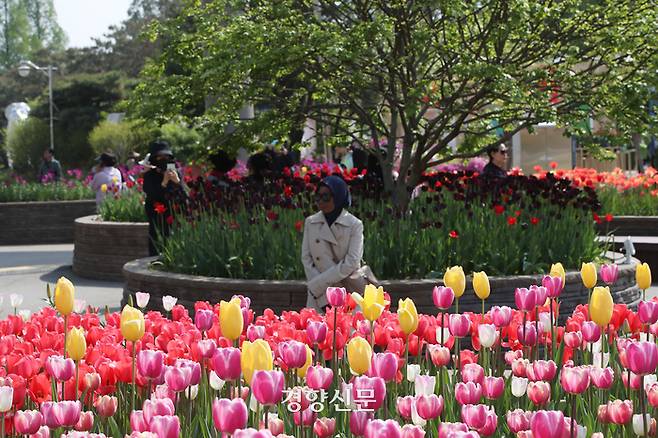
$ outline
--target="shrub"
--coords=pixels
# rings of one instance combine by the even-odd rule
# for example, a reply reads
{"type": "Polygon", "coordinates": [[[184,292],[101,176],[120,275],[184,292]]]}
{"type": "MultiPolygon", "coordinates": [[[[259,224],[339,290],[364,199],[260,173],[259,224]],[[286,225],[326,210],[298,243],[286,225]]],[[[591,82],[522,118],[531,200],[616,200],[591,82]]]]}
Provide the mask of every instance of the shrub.
{"type": "Polygon", "coordinates": [[[147,222],[147,218],[144,209],[144,196],[140,191],[127,189],[120,192],[114,196],[108,196],[101,205],[99,211],[101,217],[104,221],[121,222],[147,222]]]}
{"type": "Polygon", "coordinates": [[[25,182],[0,185],[0,203],[5,202],[22,202],[45,201],[56,201],[73,200],[94,199],[95,194],[92,189],[82,182],[78,181],[66,181],[66,182],[42,184],[43,183],[29,183],[25,182]]]}
{"type": "Polygon", "coordinates": [[[89,141],[96,155],[109,150],[115,153],[120,163],[125,163],[128,153],[134,151],[145,152],[149,139],[153,137],[153,131],[132,121],[122,121],[118,123],[114,123],[107,121],[102,121],[93,129],[89,135],[89,141]]]}
{"type": "Polygon", "coordinates": [[[8,150],[11,151],[14,169],[24,175],[35,178],[42,160],[42,156],[44,149],[48,147],[50,143],[50,139],[49,128],[47,124],[38,118],[30,117],[24,121],[18,123],[10,132],[7,139],[8,150]]]}

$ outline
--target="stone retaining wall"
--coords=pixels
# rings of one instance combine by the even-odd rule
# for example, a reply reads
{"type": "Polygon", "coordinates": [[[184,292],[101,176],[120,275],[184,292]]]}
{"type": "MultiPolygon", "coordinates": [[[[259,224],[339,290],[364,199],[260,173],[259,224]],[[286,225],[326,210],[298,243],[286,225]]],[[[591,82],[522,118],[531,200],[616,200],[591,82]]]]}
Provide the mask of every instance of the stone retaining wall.
{"type": "Polygon", "coordinates": [[[83,277],[102,280],[123,280],[122,271],[124,264],[132,260],[148,256],[149,252],[148,245],[148,223],[131,223],[109,222],[102,221],[99,216],[85,216],[75,220],[75,232],[73,264],[73,272],[83,277]]]}
{"type": "Polygon", "coordinates": [[[658,216],[617,216],[610,222],[604,222],[598,226],[598,230],[602,234],[609,232],[613,233],[617,236],[658,236],[658,216]]]}
{"type": "MultiPolygon", "coordinates": [[[[165,294],[177,297],[179,303],[192,310],[195,301],[206,300],[212,303],[230,299],[233,294],[242,294],[251,298],[254,311],[261,312],[268,307],[278,313],[284,310],[298,310],[306,306],[306,287],[303,281],[282,281],[244,280],[204,277],[170,273],[149,269],[149,263],[154,259],[146,258],[127,263],[124,267],[125,285],[122,305],[126,303],[128,296],[138,291],[150,292],[149,309],[161,310],[161,299],[165,294]]],[[[390,294],[395,309],[398,299],[409,297],[413,299],[419,312],[429,314],[438,313],[432,302],[432,288],[441,282],[433,280],[403,280],[401,281],[383,281],[382,286],[390,294]]],[[[514,306],[514,289],[540,283],[541,276],[525,276],[515,276],[490,278],[492,294],[486,302],[486,310],[495,305],[514,306]]],[[[639,299],[641,294],[635,284],[635,265],[620,265],[618,281],[613,289],[613,296],[616,303],[635,304],[639,299]]],[[[567,277],[567,286],[561,297],[561,310],[562,320],[568,316],[578,304],[587,302],[588,292],[582,285],[579,272],[568,272],[567,277]]],[[[469,278],[467,291],[460,300],[460,310],[479,312],[481,308],[481,303],[472,290],[469,278]]]]}
{"type": "Polygon", "coordinates": [[[0,203],[0,245],[19,245],[65,243],[72,243],[74,239],[74,222],[76,218],[96,213],[96,204],[94,200],[75,201],[21,202],[0,203]]]}

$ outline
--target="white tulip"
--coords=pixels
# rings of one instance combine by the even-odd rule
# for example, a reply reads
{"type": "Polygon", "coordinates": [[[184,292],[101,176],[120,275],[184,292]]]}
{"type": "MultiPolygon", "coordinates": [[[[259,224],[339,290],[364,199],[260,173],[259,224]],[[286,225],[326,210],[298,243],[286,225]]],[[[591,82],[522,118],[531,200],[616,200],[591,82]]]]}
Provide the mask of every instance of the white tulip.
{"type": "Polygon", "coordinates": [[[27,309],[23,309],[18,311],[19,316],[26,322],[29,320],[31,313],[31,311],[27,309]]]}
{"type": "Polygon", "coordinates": [[[495,326],[491,324],[480,324],[478,327],[478,333],[481,346],[487,348],[491,348],[495,343],[498,337],[498,333],[495,326]]]}
{"type": "Polygon", "coordinates": [[[341,397],[343,401],[345,408],[352,409],[357,409],[357,406],[354,400],[353,393],[353,385],[347,383],[341,382],[341,397]]]}
{"type": "Polygon", "coordinates": [[[176,304],[177,302],[177,298],[168,295],[162,297],[163,307],[167,312],[171,311],[176,304]]]}
{"type": "Polygon", "coordinates": [[[142,309],[146,308],[148,304],[150,298],[150,294],[149,293],[137,292],[136,295],[135,293],[136,297],[137,306],[142,309]]]}
{"type": "Polygon", "coordinates": [[[655,337],[650,333],[648,334],[644,332],[641,332],[640,335],[640,341],[653,342],[655,342],[655,337]]]}
{"type": "Polygon", "coordinates": [[[414,364],[411,364],[407,365],[407,380],[410,382],[415,382],[417,376],[419,375],[420,371],[420,365],[414,364]]]}
{"type": "Polygon", "coordinates": [[[249,401],[249,409],[253,412],[257,412],[258,410],[258,403],[252,392],[249,401]]]}
{"type": "Polygon", "coordinates": [[[84,312],[84,310],[86,306],[86,300],[76,299],[74,301],[74,312],[79,314],[84,312]]]}
{"type": "Polygon", "coordinates": [[[414,382],[415,384],[415,396],[426,395],[430,395],[435,393],[436,383],[436,377],[432,376],[425,374],[427,375],[417,375],[414,382]]]}
{"type": "MultiPolygon", "coordinates": [[[[638,436],[648,436],[648,434],[645,430],[645,423],[642,417],[642,414],[637,414],[632,416],[632,424],[634,433],[638,436]]],[[[651,430],[651,415],[646,413],[646,426],[649,431],[651,430]]]]}
{"type": "Polygon", "coordinates": [[[10,296],[10,300],[12,308],[18,308],[23,302],[23,295],[17,294],[11,294],[10,296]]]}
{"type": "Polygon", "coordinates": [[[190,385],[185,391],[185,395],[189,400],[193,400],[197,397],[199,389],[199,385],[190,385]]]}
{"type": "Polygon", "coordinates": [[[540,324],[544,330],[544,333],[548,333],[550,332],[551,324],[551,320],[550,313],[546,312],[543,312],[539,313],[539,320],[540,324]]]}
{"type": "Polygon", "coordinates": [[[643,380],[644,386],[642,387],[646,388],[648,386],[650,386],[658,382],[658,377],[655,375],[657,374],[648,374],[650,375],[645,375],[643,380]]]}
{"type": "Polygon", "coordinates": [[[225,381],[220,378],[215,372],[216,371],[211,371],[209,380],[210,386],[211,386],[213,390],[220,391],[224,387],[225,383],[225,381]]]}
{"type": "Polygon", "coordinates": [[[2,386],[0,389],[0,413],[6,413],[11,409],[13,401],[13,387],[9,386],[2,386]]]}
{"type": "Polygon", "coordinates": [[[596,367],[601,367],[601,362],[602,356],[603,354],[603,364],[602,368],[606,368],[608,366],[609,362],[610,354],[608,353],[603,353],[597,352],[599,353],[593,353],[592,360],[593,358],[593,365],[598,366],[596,367]]]}
{"type": "Polygon", "coordinates": [[[514,396],[518,398],[525,396],[528,384],[528,379],[514,376],[512,376],[511,389],[514,396]]]}
{"type": "Polygon", "coordinates": [[[450,338],[450,332],[448,328],[444,326],[443,333],[443,339],[441,339],[441,333],[442,331],[440,327],[436,329],[436,338],[438,343],[445,346],[445,345],[448,341],[450,338]]]}

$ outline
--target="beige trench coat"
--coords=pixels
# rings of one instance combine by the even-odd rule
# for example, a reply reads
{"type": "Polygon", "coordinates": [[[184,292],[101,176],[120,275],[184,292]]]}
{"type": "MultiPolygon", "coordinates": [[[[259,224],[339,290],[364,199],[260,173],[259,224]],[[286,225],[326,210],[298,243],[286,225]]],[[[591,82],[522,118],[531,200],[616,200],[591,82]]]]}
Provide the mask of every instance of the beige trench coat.
{"type": "Polygon", "coordinates": [[[305,222],[301,256],[307,280],[308,290],[307,306],[320,310],[327,305],[326,294],[327,287],[342,287],[341,282],[351,275],[360,268],[363,254],[363,225],[361,221],[344,209],[341,214],[329,228],[322,212],[317,213],[307,218],[305,222]]]}

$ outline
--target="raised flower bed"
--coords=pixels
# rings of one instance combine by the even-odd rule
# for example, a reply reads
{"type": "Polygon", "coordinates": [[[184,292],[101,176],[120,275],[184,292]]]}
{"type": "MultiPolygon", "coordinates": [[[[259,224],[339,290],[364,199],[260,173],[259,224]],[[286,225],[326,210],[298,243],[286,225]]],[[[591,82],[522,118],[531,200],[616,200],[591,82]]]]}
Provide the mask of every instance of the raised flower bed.
{"type": "Polygon", "coordinates": [[[119,280],[123,278],[122,269],[125,263],[138,258],[148,256],[148,223],[120,222],[103,221],[100,216],[92,215],[75,219],[75,232],[73,266],[73,271],[82,277],[105,280],[119,280]]]}

